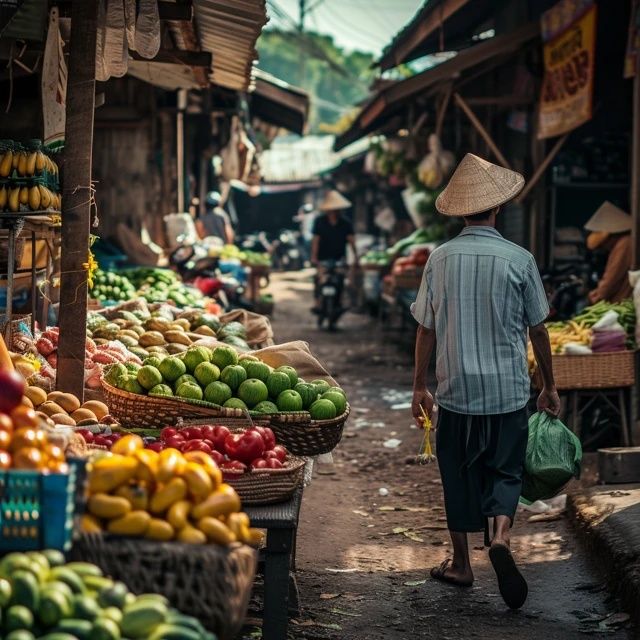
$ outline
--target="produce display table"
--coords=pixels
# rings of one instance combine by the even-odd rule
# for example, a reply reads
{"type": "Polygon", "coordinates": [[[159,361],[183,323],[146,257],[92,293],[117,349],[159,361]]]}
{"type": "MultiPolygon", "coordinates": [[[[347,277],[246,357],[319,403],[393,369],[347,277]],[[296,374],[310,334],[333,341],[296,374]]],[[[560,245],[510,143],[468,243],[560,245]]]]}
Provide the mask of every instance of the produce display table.
{"type": "Polygon", "coordinates": [[[267,530],[266,546],[264,550],[264,607],[263,640],[284,640],[287,636],[289,609],[298,610],[298,591],[294,573],[295,569],[296,536],[303,490],[301,487],[288,502],[266,506],[246,507],[245,511],[250,519],[252,527],[267,530]]]}

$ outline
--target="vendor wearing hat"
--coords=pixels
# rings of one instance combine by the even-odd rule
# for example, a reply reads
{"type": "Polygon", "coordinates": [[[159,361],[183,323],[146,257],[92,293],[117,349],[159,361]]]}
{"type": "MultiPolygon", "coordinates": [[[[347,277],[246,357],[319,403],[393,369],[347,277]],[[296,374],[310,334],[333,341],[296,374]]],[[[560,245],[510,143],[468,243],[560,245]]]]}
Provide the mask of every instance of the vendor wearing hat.
{"type": "Polygon", "coordinates": [[[632,296],[632,289],[629,282],[628,273],[632,265],[632,243],[631,239],[632,219],[629,215],[609,201],[605,201],[598,209],[586,224],[584,228],[591,232],[587,238],[587,248],[592,251],[601,250],[609,253],[604,273],[595,289],[589,293],[589,300],[593,304],[601,300],[612,302],[618,302],[632,296]]]}
{"type": "Polygon", "coordinates": [[[465,226],[457,237],[436,249],[430,256],[412,312],[418,324],[412,412],[419,426],[423,410],[431,416],[436,401],[438,406],[436,447],[444,494],[448,527],[453,545],[453,557],[431,571],[432,578],[462,587],[470,587],[474,579],[469,557],[467,533],[485,530],[485,545],[490,546],[489,557],[496,572],[501,595],[508,606],[515,609],[523,606],[529,589],[517,567],[510,550],[510,531],[520,496],[528,432],[528,405],[530,386],[527,364],[527,332],[545,384],[537,402],[538,410],[558,415],[560,404],[553,377],[549,339],[544,323],[550,310],[534,257],[521,247],[504,239],[495,227],[499,208],[517,196],[525,185],[522,175],[467,153],[435,204],[442,215],[462,218],[465,226]],[[427,388],[427,369],[435,348],[437,388],[435,400],[427,388]]]}

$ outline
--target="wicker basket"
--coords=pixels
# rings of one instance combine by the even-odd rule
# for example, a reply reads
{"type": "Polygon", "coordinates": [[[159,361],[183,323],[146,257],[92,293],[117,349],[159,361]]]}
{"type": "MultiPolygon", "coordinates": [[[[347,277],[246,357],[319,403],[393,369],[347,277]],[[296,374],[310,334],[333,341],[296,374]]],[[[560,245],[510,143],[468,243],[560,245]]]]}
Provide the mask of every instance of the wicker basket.
{"type": "Polygon", "coordinates": [[[98,534],[80,534],[70,554],[75,559],[94,563],[100,567],[106,575],[125,583],[130,590],[137,594],[152,592],[160,593],[168,598],[173,606],[183,613],[196,617],[222,640],[232,640],[240,630],[245,617],[256,570],[256,552],[248,546],[236,543],[226,548],[213,545],[196,545],[173,542],[166,543],[98,534]]]}
{"type": "Polygon", "coordinates": [[[239,495],[243,505],[262,505],[288,501],[298,489],[303,485],[306,459],[293,456],[289,457],[283,469],[253,470],[243,474],[224,473],[224,480],[234,488],[239,495]]]}
{"type": "Polygon", "coordinates": [[[4,338],[8,338],[7,342],[7,346],[10,350],[20,352],[24,351],[19,344],[14,345],[14,342],[18,337],[21,332],[21,327],[25,325],[31,333],[31,314],[13,314],[11,320],[8,320],[6,316],[0,316],[0,334],[4,338]],[[9,334],[7,337],[7,330],[9,324],[10,325],[9,334]]]}
{"type": "MultiPolygon", "coordinates": [[[[635,351],[620,351],[608,353],[597,353],[581,355],[553,355],[552,360],[555,383],[558,390],[593,389],[627,387],[635,385],[635,351]]],[[[543,386],[540,370],[536,369],[532,382],[534,387],[539,389],[543,386]]]]}
{"type": "Polygon", "coordinates": [[[345,413],[331,420],[319,421],[311,420],[309,414],[272,415],[271,427],[275,434],[278,442],[283,445],[293,454],[297,456],[314,456],[331,452],[340,442],[345,424],[351,411],[348,404],[345,413]]]}
{"type": "Polygon", "coordinates": [[[117,389],[102,379],[102,384],[105,395],[105,401],[109,408],[111,413],[120,423],[125,428],[139,427],[146,428],[157,428],[176,424],[180,419],[201,418],[221,419],[239,417],[243,417],[242,409],[216,408],[201,406],[176,398],[165,398],[145,396],[117,389]]]}

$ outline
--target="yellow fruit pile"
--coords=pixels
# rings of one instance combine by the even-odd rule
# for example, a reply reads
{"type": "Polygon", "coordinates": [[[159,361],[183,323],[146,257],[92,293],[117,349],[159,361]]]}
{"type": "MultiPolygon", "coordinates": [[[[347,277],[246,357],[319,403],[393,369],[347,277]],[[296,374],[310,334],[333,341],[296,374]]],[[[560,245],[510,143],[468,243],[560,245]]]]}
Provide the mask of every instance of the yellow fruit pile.
{"type": "Polygon", "coordinates": [[[231,486],[222,482],[221,471],[211,457],[202,452],[188,452],[184,455],[175,449],[165,449],[159,453],[145,448],[142,439],[136,435],[127,435],[115,443],[110,454],[104,454],[92,463],[89,473],[89,489],[88,514],[83,517],[83,530],[90,532],[106,531],[115,534],[140,537],[161,541],[175,541],[197,544],[213,543],[225,546],[237,541],[257,546],[262,540],[262,533],[250,527],[248,516],[242,512],[239,496],[231,486]]]}
{"type": "MultiPolygon", "coordinates": [[[[591,345],[593,334],[591,329],[580,323],[571,320],[566,322],[549,323],[546,325],[549,335],[552,353],[555,354],[563,354],[567,344],[575,344],[587,346],[591,345]]],[[[532,373],[536,370],[536,364],[531,341],[528,344],[528,360],[529,372],[532,373]]]]}
{"type": "Polygon", "coordinates": [[[83,405],[75,395],[58,391],[48,393],[36,386],[30,386],[26,388],[23,403],[34,409],[39,417],[51,425],[86,426],[98,424],[101,420],[109,414],[109,409],[105,404],[99,401],[87,401],[83,405]]]}

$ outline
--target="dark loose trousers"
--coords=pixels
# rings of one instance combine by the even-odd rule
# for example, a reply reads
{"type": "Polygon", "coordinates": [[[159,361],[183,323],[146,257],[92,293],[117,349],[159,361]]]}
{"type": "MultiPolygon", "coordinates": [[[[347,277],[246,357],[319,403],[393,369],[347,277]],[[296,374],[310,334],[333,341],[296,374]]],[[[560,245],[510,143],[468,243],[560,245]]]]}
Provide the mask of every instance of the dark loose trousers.
{"type": "Polygon", "coordinates": [[[500,515],[508,516],[513,521],[521,492],[522,476],[528,437],[528,416],[526,407],[515,412],[493,415],[466,415],[453,412],[440,407],[436,435],[436,452],[442,479],[448,528],[456,532],[469,532],[484,531],[488,538],[487,519],[500,515]]]}

